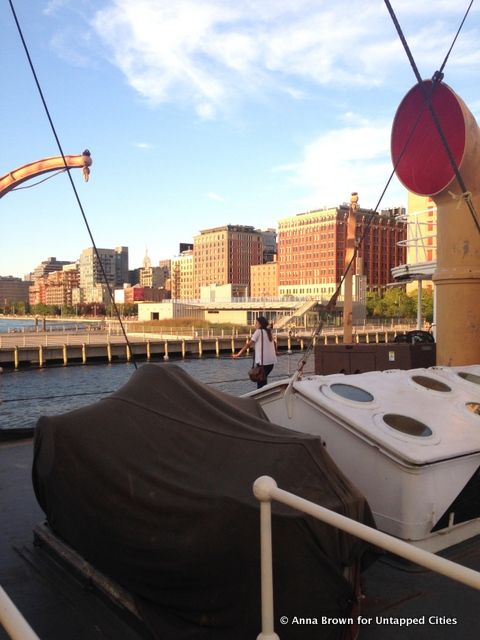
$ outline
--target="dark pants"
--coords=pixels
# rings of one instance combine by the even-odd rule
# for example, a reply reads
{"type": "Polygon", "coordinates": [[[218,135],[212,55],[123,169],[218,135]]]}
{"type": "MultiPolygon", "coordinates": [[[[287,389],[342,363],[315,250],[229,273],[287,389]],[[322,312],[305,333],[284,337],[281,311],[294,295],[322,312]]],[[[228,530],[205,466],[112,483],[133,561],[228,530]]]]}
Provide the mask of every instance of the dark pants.
{"type": "Polygon", "coordinates": [[[268,380],[267,381],[268,376],[271,372],[272,371],[274,366],[273,364],[268,364],[270,365],[263,365],[265,376],[264,380],[260,381],[257,381],[257,389],[261,388],[267,384],[268,380]]]}

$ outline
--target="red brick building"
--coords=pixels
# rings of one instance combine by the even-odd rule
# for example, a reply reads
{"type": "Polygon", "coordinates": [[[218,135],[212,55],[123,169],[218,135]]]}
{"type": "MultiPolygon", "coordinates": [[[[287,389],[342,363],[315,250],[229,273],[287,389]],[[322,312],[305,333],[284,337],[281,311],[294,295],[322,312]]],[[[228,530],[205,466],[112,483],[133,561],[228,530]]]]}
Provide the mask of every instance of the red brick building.
{"type": "MultiPolygon", "coordinates": [[[[278,237],[279,295],[292,295],[302,297],[326,297],[334,292],[345,270],[345,255],[349,206],[347,204],[331,209],[310,211],[279,220],[278,237]]],[[[372,289],[381,288],[391,282],[391,269],[405,261],[405,247],[397,244],[406,238],[406,223],[397,219],[398,210],[376,213],[359,208],[356,215],[356,238],[359,243],[359,257],[356,268],[356,274],[366,276],[367,288],[372,289]]]]}

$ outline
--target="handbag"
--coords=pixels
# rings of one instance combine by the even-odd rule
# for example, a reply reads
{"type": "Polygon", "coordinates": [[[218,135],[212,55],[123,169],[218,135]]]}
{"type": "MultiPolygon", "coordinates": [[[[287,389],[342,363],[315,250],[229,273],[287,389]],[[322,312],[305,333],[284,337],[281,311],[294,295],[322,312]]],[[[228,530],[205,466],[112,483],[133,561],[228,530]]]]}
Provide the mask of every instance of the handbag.
{"type": "Polygon", "coordinates": [[[265,373],[263,365],[254,365],[249,371],[248,373],[249,377],[252,382],[261,382],[265,380],[265,373]]]}
{"type": "Polygon", "coordinates": [[[251,368],[248,373],[249,377],[252,382],[263,382],[266,378],[265,373],[263,365],[263,329],[261,329],[261,365],[255,364],[255,352],[253,358],[253,364],[251,368]]]}

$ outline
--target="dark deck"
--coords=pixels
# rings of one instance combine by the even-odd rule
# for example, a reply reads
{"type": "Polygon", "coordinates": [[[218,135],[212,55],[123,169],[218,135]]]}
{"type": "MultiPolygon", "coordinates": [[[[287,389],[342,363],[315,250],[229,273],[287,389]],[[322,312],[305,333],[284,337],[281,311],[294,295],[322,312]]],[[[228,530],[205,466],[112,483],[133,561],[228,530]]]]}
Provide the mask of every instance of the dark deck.
{"type": "MultiPolygon", "coordinates": [[[[32,444],[31,438],[21,441],[0,443],[0,583],[42,640],[144,640],[150,637],[129,612],[115,607],[91,585],[91,581],[68,571],[43,549],[33,544],[33,528],[45,519],[36,501],[30,479],[32,444]]],[[[476,640],[480,635],[480,592],[411,565],[388,557],[375,563],[365,574],[363,579],[366,598],[362,607],[362,617],[368,620],[361,627],[359,640],[401,640],[434,638],[438,640],[476,640]],[[399,624],[398,618],[420,618],[420,622],[407,627],[399,624]],[[376,616],[392,619],[388,624],[377,623],[376,616]],[[457,623],[447,624],[449,618],[457,623]]],[[[453,560],[480,571],[480,537],[442,554],[453,560]]],[[[288,628],[277,623],[276,630],[282,640],[288,640],[288,628]]],[[[6,640],[6,633],[0,628],[0,640],[6,640]]],[[[322,636],[319,619],[319,640],[322,636]]]]}

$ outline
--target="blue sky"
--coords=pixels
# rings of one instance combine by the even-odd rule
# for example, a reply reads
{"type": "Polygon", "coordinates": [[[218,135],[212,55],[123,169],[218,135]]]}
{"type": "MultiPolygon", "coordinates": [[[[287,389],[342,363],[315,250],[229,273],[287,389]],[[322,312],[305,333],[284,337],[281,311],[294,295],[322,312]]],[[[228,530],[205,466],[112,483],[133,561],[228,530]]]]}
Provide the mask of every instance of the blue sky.
{"type": "MultiPolygon", "coordinates": [[[[190,242],[198,230],[224,224],[248,224],[260,228],[275,227],[278,219],[298,212],[347,202],[351,191],[359,191],[361,206],[374,208],[391,171],[389,148],[391,124],[398,105],[415,80],[383,1],[375,0],[14,0],[14,5],[65,154],[77,154],[89,147],[93,160],[90,182],[84,184],[79,170],[71,172],[98,247],[130,246],[130,268],[140,267],[147,248],[153,264],[177,254],[179,242],[190,242]]],[[[66,175],[60,175],[32,188],[10,193],[0,200],[0,275],[24,275],[49,256],[75,261],[83,248],[91,245],[66,175]]],[[[2,90],[0,104],[0,175],[33,160],[59,154],[27,62],[7,0],[0,2],[0,54],[2,61],[2,90]]],[[[469,0],[391,0],[423,77],[428,78],[440,66],[468,5],[469,0]]],[[[480,112],[480,5],[473,7],[445,70],[445,80],[464,100],[478,119],[480,112]]],[[[380,207],[406,203],[406,191],[394,180],[380,207]]]]}

